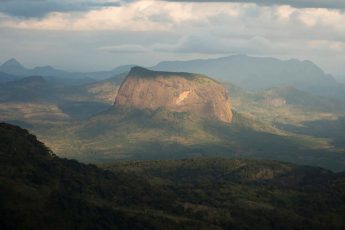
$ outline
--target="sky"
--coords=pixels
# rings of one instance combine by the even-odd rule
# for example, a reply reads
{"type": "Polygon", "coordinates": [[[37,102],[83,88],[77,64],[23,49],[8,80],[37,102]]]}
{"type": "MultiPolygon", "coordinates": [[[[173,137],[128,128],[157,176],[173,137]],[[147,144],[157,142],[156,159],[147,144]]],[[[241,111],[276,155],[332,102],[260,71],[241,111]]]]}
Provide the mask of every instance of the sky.
{"type": "Polygon", "coordinates": [[[277,57],[283,59],[297,58],[302,60],[309,59],[329,73],[336,75],[345,75],[345,0],[339,0],[191,0],[173,0],[169,1],[143,0],[0,0],[0,63],[14,57],[28,67],[48,65],[63,69],[75,71],[89,71],[111,69],[122,64],[134,64],[144,66],[151,66],[162,60],[186,60],[198,58],[212,58],[238,54],[245,54],[253,56],[277,57]]]}

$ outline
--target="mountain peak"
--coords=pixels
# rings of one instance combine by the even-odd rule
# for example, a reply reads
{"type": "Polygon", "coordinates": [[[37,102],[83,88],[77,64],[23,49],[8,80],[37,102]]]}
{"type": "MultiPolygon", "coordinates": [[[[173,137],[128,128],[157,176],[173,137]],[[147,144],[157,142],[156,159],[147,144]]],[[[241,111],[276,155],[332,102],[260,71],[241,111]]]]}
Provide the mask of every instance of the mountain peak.
{"type": "Polygon", "coordinates": [[[16,67],[23,68],[23,66],[14,58],[12,58],[3,63],[2,67],[8,68],[8,67],[12,68],[16,67]]]}

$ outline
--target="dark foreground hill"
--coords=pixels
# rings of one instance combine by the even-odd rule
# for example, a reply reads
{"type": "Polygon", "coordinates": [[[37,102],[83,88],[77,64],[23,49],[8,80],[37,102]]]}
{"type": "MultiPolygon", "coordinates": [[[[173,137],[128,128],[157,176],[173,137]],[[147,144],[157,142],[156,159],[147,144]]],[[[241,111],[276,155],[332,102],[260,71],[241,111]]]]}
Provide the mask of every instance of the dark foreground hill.
{"type": "Polygon", "coordinates": [[[105,167],[109,170],[104,170],[92,165],[81,164],[76,161],[58,158],[34,136],[19,127],[0,123],[0,229],[7,229],[255,229],[345,229],[345,173],[335,173],[320,168],[299,166],[271,161],[233,160],[214,158],[208,159],[204,158],[172,161],[153,161],[120,163],[105,167]]]}

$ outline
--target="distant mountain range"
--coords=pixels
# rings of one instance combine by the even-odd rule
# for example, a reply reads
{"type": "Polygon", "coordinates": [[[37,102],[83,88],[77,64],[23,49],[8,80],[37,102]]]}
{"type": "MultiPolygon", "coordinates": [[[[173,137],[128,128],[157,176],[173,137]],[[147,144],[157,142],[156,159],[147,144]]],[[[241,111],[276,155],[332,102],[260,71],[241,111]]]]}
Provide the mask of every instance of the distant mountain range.
{"type": "MultiPolygon", "coordinates": [[[[186,61],[163,61],[152,67],[150,69],[154,70],[196,73],[205,74],[223,82],[230,82],[246,90],[262,90],[278,86],[292,86],[298,89],[317,95],[335,98],[341,100],[345,100],[345,85],[336,81],[334,77],[326,73],[319,67],[310,61],[301,61],[296,59],[284,60],[280,60],[275,58],[261,57],[254,57],[243,55],[234,55],[231,56],[213,59],[201,59],[186,61]]],[[[117,67],[112,70],[91,72],[70,72],[53,68],[49,66],[36,67],[32,69],[26,68],[15,59],[10,59],[0,66],[0,82],[6,81],[12,77],[8,76],[2,77],[1,72],[16,76],[25,76],[38,75],[52,78],[49,80],[61,81],[61,78],[66,80],[77,79],[87,82],[92,82],[92,80],[103,80],[114,76],[121,73],[127,73],[133,65],[126,65],[117,67]]]]}
{"type": "Polygon", "coordinates": [[[345,89],[344,85],[338,83],[331,75],[325,74],[323,70],[310,61],[300,61],[296,59],[292,59],[284,61],[274,58],[256,57],[252,57],[244,55],[236,55],[232,56],[214,59],[204,59],[185,61],[164,61],[151,68],[155,70],[178,71],[202,73],[224,82],[230,82],[247,90],[261,90],[277,86],[291,86],[318,95],[336,98],[343,100],[345,99],[345,89]]]}
{"type": "MultiPolygon", "coordinates": [[[[101,80],[109,78],[121,73],[128,71],[133,65],[124,66],[120,66],[112,70],[106,71],[84,72],[70,72],[62,70],[56,69],[50,66],[46,66],[36,67],[32,69],[27,68],[17,61],[17,60],[13,58],[3,63],[0,67],[0,71],[9,74],[16,76],[26,77],[27,76],[38,75],[46,77],[56,77],[68,79],[85,79],[90,78],[96,80],[101,80]]],[[[1,73],[0,78],[2,78],[1,73]]]]}

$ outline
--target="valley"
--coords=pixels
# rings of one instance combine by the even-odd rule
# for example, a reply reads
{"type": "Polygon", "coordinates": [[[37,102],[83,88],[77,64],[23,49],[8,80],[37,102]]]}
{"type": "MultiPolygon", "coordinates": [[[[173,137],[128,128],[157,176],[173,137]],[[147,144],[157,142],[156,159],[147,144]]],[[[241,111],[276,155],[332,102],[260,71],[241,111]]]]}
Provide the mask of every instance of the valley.
{"type": "MultiPolygon", "coordinates": [[[[230,82],[220,81],[228,92],[233,113],[233,121],[228,125],[210,118],[205,119],[201,117],[202,107],[191,107],[184,103],[196,103],[197,97],[190,93],[193,86],[185,86],[179,91],[167,93],[165,99],[157,94],[157,89],[150,92],[143,88],[146,83],[142,83],[141,90],[149,92],[151,99],[145,99],[137,89],[136,104],[141,106],[136,108],[117,106],[115,99],[122,84],[129,72],[124,72],[102,80],[92,80],[86,84],[82,79],[79,84],[61,77],[54,81],[48,76],[18,78],[0,85],[0,102],[1,120],[22,126],[29,129],[48,145],[59,156],[77,159],[83,162],[101,163],[120,160],[176,159],[199,156],[221,156],[233,158],[240,157],[258,159],[268,159],[319,166],[338,171],[343,170],[345,166],[345,159],[342,132],[344,125],[341,121],[345,113],[344,102],[337,99],[318,95],[298,89],[292,86],[279,86],[257,91],[244,90],[230,82]],[[336,124],[331,128],[335,132],[329,132],[327,128],[332,122],[336,124]],[[167,108],[164,103],[172,103],[167,108]],[[182,110],[176,108],[189,108],[182,110]]],[[[153,77],[156,72],[141,68],[131,75],[153,77]]],[[[201,100],[210,100],[215,94],[211,92],[201,100]]],[[[124,95],[133,90],[127,87],[124,95]]],[[[185,83],[167,82],[166,85],[185,83]]],[[[150,88],[155,84],[149,81],[150,88]]],[[[121,68],[126,71],[130,66],[121,68]]],[[[182,73],[172,73],[177,76],[182,73]]],[[[162,78],[160,82],[167,81],[162,78]]]]}
{"type": "Polygon", "coordinates": [[[0,230],[345,230],[345,0],[339,0],[117,0],[0,0],[0,230]]]}

